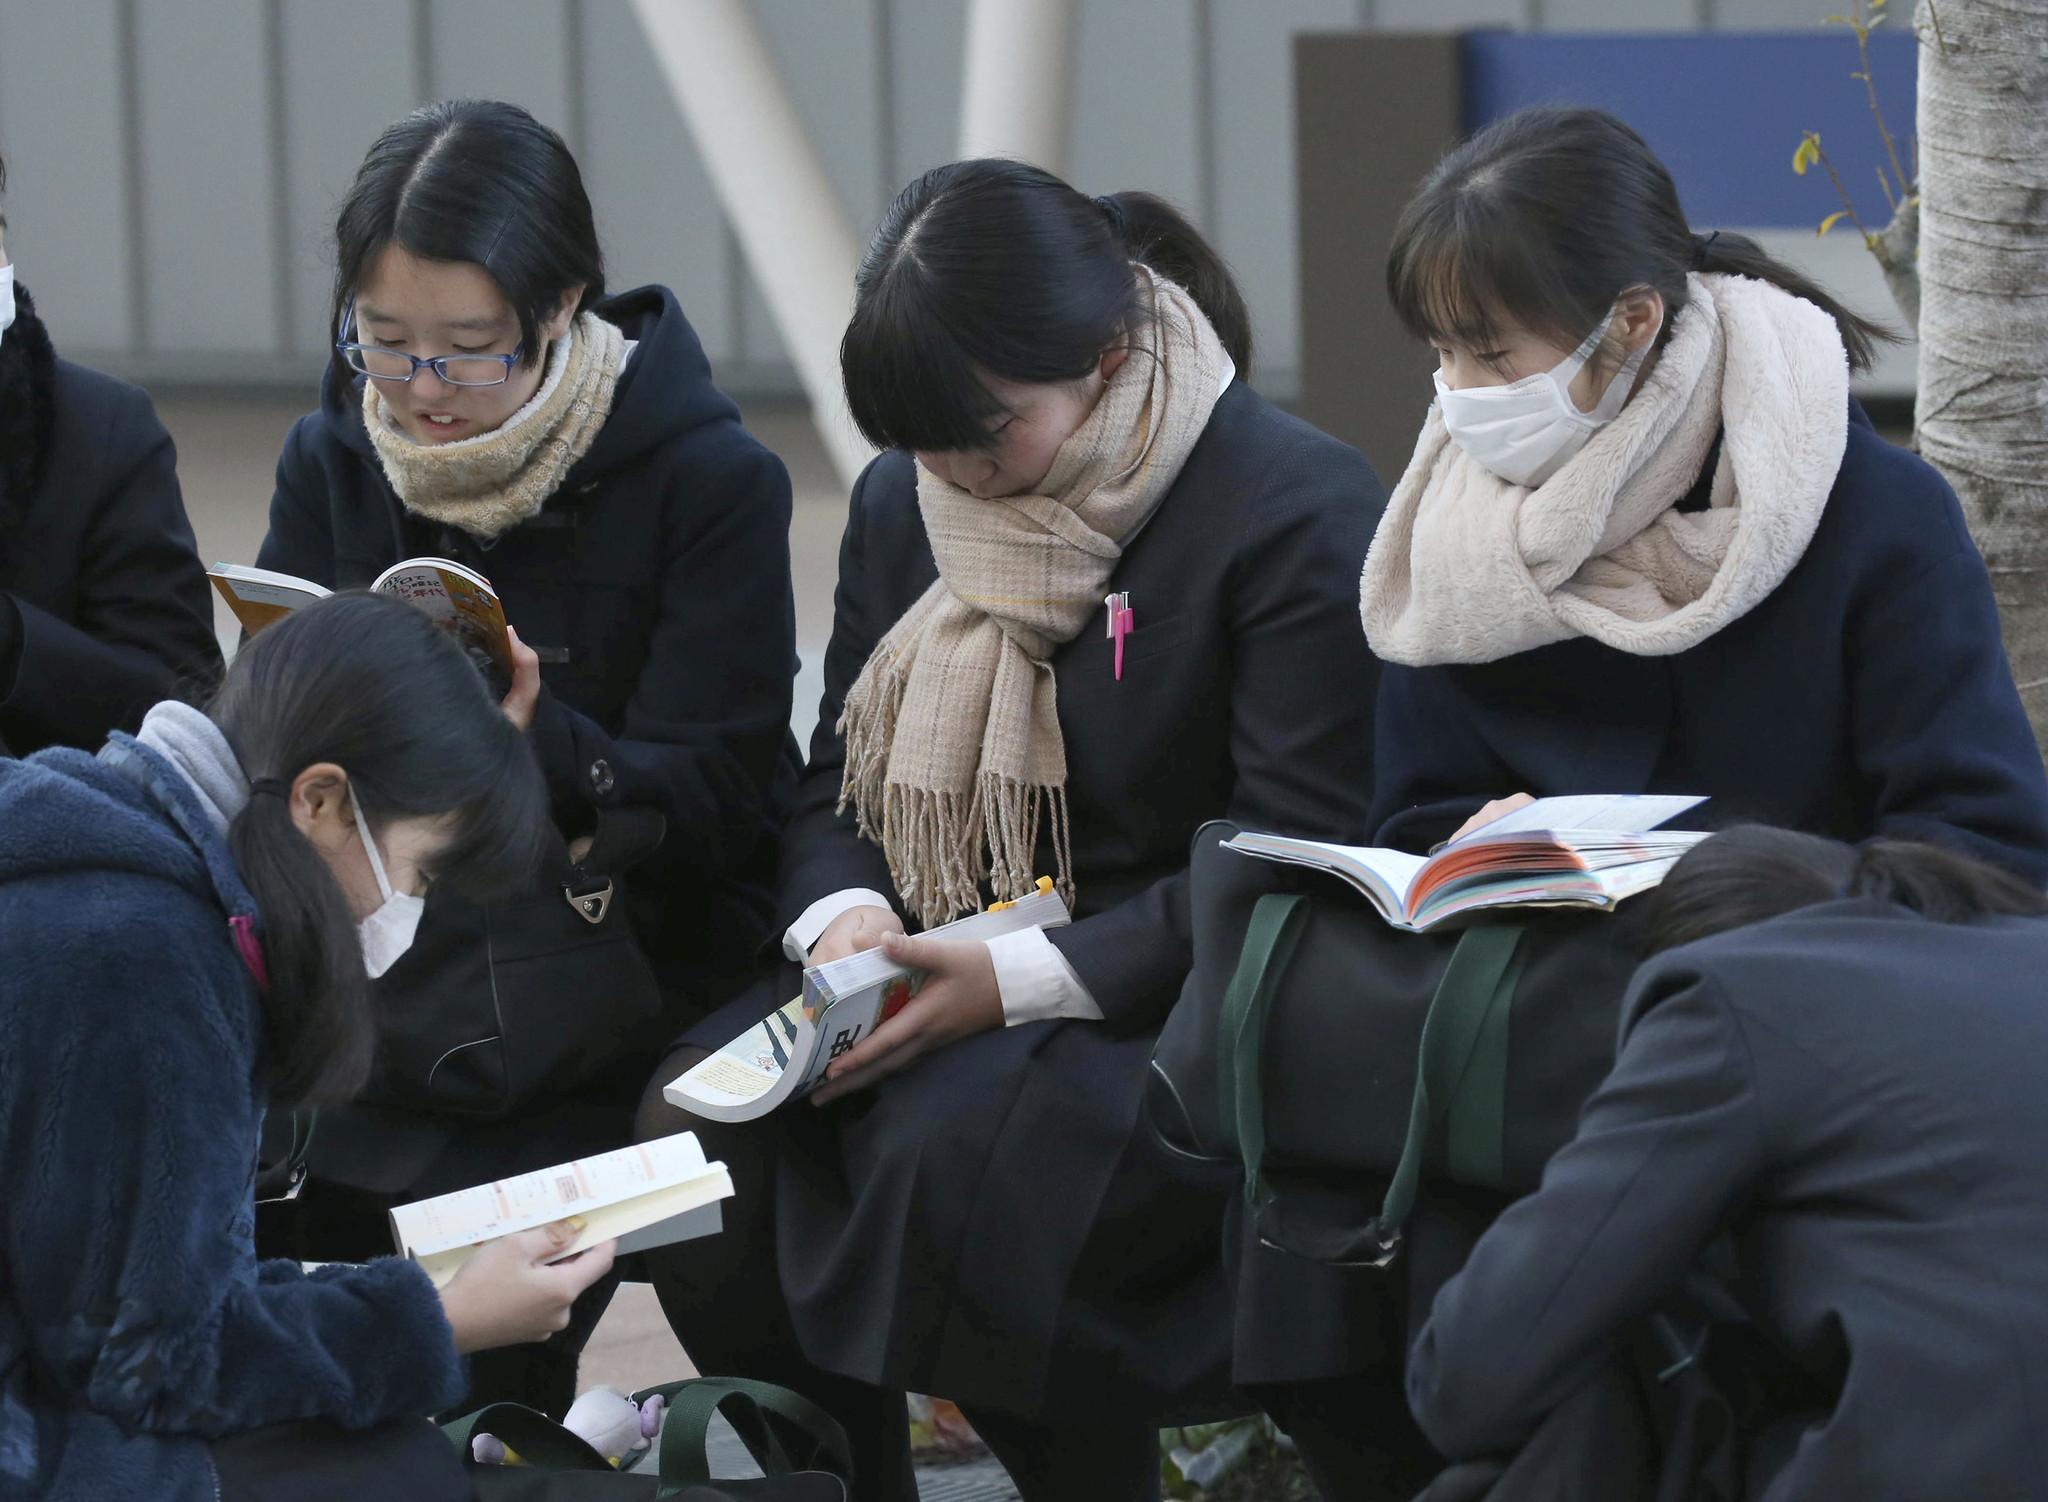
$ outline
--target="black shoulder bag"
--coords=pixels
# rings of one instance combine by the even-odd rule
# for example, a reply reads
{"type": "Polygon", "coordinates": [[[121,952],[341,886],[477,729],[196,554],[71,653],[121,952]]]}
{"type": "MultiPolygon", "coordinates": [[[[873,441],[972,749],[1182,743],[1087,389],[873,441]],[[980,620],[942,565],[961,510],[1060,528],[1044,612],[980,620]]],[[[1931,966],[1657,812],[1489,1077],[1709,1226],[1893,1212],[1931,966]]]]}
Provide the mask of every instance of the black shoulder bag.
{"type": "Polygon", "coordinates": [[[363,1103],[475,1118],[502,1118],[529,1104],[561,1095],[640,1047],[659,1048],[664,1008],[659,984],[633,933],[624,896],[629,869],[659,848],[665,820],[651,808],[605,810],[586,857],[575,863],[560,841],[549,870],[528,894],[482,904],[452,894],[430,893],[415,944],[372,989],[379,1039],[378,1060],[363,1103]]]}

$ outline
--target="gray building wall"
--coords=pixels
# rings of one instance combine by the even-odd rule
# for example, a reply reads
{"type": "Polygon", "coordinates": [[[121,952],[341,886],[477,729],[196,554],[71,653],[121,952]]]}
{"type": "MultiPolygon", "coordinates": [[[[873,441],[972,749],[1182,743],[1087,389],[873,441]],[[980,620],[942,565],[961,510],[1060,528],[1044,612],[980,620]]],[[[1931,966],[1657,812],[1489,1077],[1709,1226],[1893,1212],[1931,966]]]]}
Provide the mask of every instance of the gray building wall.
{"type": "MultiPolygon", "coordinates": [[[[725,383],[742,392],[796,390],[783,350],[625,0],[0,0],[0,146],[9,161],[9,247],[67,353],[157,385],[308,382],[327,342],[328,227],[335,202],[377,129],[419,101],[463,93],[511,98],[564,132],[586,170],[618,288],[659,280],[676,288],[725,383]]],[[[1262,386],[1283,397],[1295,390],[1299,344],[1290,47],[1295,32],[1360,26],[1407,30],[1498,24],[1554,29],[1814,26],[1827,5],[1798,0],[1080,0],[1070,175],[1091,193],[1143,186],[1178,200],[1210,232],[1241,275],[1258,321],[1262,386]]],[[[852,220],[864,230],[907,177],[949,157],[958,117],[966,0],[753,0],[756,12],[852,220]]],[[[1801,235],[1786,242],[1856,301],[1881,309],[1882,289],[1844,236],[1816,248],[1801,235]]]]}

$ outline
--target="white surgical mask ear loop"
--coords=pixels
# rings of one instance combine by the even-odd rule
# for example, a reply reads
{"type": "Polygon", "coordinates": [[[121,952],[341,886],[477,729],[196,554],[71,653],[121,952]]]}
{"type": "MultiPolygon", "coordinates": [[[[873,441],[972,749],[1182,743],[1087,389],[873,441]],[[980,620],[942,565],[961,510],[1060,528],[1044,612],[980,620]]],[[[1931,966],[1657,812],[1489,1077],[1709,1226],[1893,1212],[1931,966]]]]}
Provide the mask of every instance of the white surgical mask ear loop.
{"type": "Polygon", "coordinates": [[[365,847],[382,900],[389,902],[395,894],[388,879],[385,868],[354,789],[350,785],[349,792],[354,818],[365,847]]]}

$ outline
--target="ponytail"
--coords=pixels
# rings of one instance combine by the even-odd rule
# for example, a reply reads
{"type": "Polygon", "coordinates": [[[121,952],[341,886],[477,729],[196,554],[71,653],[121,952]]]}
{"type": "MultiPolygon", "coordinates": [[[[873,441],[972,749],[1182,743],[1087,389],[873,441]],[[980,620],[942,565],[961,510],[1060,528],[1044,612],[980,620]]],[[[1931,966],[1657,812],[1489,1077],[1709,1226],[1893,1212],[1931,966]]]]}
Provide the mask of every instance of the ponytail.
{"type": "Polygon", "coordinates": [[[1224,260],[1180,211],[1162,197],[1143,191],[1125,191],[1093,200],[1106,216],[1127,257],[1185,289],[1206,316],[1238,371],[1246,374],[1252,369],[1253,343],[1250,313],[1241,291],[1224,260]]]}
{"type": "Polygon", "coordinates": [[[525,738],[502,713],[462,649],[421,610],[386,597],[346,592],[324,598],[268,627],[242,647],[208,709],[252,783],[251,800],[230,824],[227,843],[255,903],[265,962],[266,1055],[273,1098],[283,1103],[344,1101],[362,1087],[373,1059],[374,1031],[357,922],[330,866],[290,815],[289,786],[307,767],[330,762],[347,773],[349,792],[374,837],[398,818],[440,819],[446,833],[433,859],[434,880],[481,896],[515,887],[540,865],[549,836],[546,789],[525,738]]]}
{"type": "Polygon", "coordinates": [[[1452,150],[1428,174],[1397,220],[1386,269],[1389,299],[1410,335],[1477,351],[1498,348],[1505,321],[1567,349],[1580,343],[1628,289],[1645,287],[1657,290],[1667,309],[1664,338],[1691,297],[1688,275],[1695,271],[1756,277],[1823,309],[1837,324],[1852,369],[1867,369],[1877,344],[1898,337],[1882,326],[1849,311],[1815,282],[1765,253],[1753,240],[1727,231],[1697,236],[1689,228],[1670,172],[1635,131],[1605,111],[1534,107],[1491,124],[1452,150]]]}
{"type": "Polygon", "coordinates": [[[854,310],[841,344],[842,374],[851,415],[862,434],[878,447],[947,452],[985,448],[1004,409],[983,383],[986,376],[1021,384],[1071,383],[1093,372],[1103,354],[1153,316],[1131,265],[1135,261],[1183,287],[1210,321],[1240,375],[1250,376],[1253,348],[1245,300],[1223,261],[1181,213],[1153,194],[1127,191],[1092,200],[1050,172],[1020,161],[991,158],[956,162],[929,171],[902,190],[885,213],[856,273],[854,310]]]}
{"type": "Polygon", "coordinates": [[[1925,843],[1876,839],[1855,847],[1815,835],[1761,825],[1733,827],[1693,847],[1652,894],[1646,946],[1650,954],[1773,918],[1806,906],[1850,898],[1867,898],[1903,907],[1937,923],[1965,923],[1993,915],[2048,916],[2048,895],[2010,872],[1964,855],[1925,843]]]}
{"type": "Polygon", "coordinates": [[[357,926],[333,872],[291,819],[286,795],[260,790],[232,822],[227,839],[238,872],[254,899],[260,916],[267,986],[265,997],[271,1095],[280,1102],[335,1101],[350,1099],[367,1080],[375,1047],[357,926]]]}
{"type": "Polygon", "coordinates": [[[1818,307],[1834,321],[1842,339],[1852,371],[1865,371],[1872,365],[1879,343],[1898,343],[1898,334],[1884,325],[1854,313],[1814,281],[1766,252],[1755,240],[1740,234],[1723,230],[1695,237],[1694,271],[1738,275],[1765,281],[1818,307]]]}

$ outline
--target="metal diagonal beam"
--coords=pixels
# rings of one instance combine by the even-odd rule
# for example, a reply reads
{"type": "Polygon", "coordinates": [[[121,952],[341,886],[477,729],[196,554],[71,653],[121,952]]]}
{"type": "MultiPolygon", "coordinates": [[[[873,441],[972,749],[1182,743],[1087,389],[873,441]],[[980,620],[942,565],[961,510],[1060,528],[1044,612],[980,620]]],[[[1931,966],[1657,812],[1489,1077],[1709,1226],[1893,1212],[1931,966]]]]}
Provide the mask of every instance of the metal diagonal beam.
{"type": "Polygon", "coordinates": [[[838,366],[838,347],[850,309],[859,244],[745,0],[633,0],[633,6],[712,181],[722,209],[758,282],[809,399],[820,438],[848,484],[872,455],[848,417],[838,366]]]}

